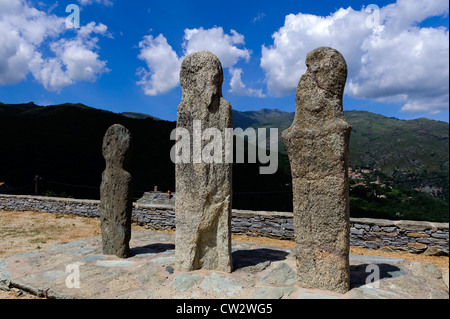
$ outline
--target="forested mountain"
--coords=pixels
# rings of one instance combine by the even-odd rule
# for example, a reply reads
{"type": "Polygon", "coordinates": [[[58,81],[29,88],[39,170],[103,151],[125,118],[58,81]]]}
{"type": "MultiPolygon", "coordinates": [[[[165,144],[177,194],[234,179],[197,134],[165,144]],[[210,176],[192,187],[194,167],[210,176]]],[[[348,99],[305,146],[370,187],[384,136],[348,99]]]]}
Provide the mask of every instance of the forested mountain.
{"type": "MultiPolygon", "coordinates": [[[[9,105],[0,103],[0,182],[6,182],[17,194],[34,194],[34,176],[39,175],[42,179],[40,192],[48,195],[98,199],[102,172],[105,166],[102,154],[102,141],[107,128],[113,124],[121,124],[129,129],[133,137],[133,150],[129,170],[132,174],[136,199],[157,185],[161,191],[175,190],[174,164],[170,161],[170,151],[174,143],[169,135],[176,126],[176,122],[164,121],[145,114],[135,113],[118,114],[93,108],[80,104],[67,104],[41,107],[33,103],[9,105]]],[[[353,127],[350,149],[350,167],[376,169],[381,182],[407,190],[396,194],[396,200],[407,210],[404,198],[410,198],[414,188],[427,186],[437,188],[443,201],[435,202],[424,196],[424,209],[418,203],[416,209],[426,215],[429,210],[438,211],[439,216],[445,215],[448,221],[448,187],[449,127],[448,123],[423,119],[404,121],[362,111],[347,111],[344,116],[353,127]]],[[[233,208],[259,210],[292,211],[292,197],[290,169],[284,146],[280,143],[278,172],[273,175],[259,175],[260,164],[233,164],[233,208]]],[[[234,126],[244,128],[263,128],[278,127],[280,133],[291,125],[295,113],[264,109],[259,111],[245,112],[233,111],[234,126]]],[[[370,208],[372,194],[354,193],[350,196],[364,197],[365,202],[354,203],[354,214],[374,217],[380,208],[370,208]]],[[[389,211],[382,218],[395,218],[389,211]]]]}

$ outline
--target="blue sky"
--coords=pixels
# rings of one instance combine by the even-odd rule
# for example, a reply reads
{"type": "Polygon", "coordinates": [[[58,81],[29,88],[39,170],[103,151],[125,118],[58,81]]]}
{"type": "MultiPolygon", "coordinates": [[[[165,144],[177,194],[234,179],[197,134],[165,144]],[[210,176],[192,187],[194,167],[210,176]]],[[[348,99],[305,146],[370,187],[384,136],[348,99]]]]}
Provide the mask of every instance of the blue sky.
{"type": "Polygon", "coordinates": [[[181,88],[178,82],[179,65],[185,55],[199,49],[210,50],[220,58],[224,66],[223,94],[235,109],[242,111],[276,108],[290,112],[295,112],[295,87],[306,68],[304,61],[307,53],[319,46],[331,46],[342,52],[349,66],[349,75],[344,102],[344,110],[364,110],[404,119],[424,117],[448,122],[449,112],[449,36],[448,2],[439,0],[429,1],[289,1],[285,0],[269,1],[154,1],[96,0],[44,1],[0,0],[0,101],[4,103],[24,103],[32,101],[40,105],[78,103],[115,112],[142,112],[167,120],[175,120],[178,105],[181,99],[181,88]],[[76,4],[80,10],[80,28],[68,28],[66,6],[76,4]]]}

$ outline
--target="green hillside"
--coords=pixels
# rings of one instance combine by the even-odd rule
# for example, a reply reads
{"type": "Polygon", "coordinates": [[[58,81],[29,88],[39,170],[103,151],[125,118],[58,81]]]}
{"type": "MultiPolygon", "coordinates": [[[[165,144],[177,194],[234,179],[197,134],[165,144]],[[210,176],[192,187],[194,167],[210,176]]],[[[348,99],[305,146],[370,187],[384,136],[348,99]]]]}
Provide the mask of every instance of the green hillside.
{"type": "MultiPolygon", "coordinates": [[[[42,107],[33,103],[10,105],[0,103],[0,182],[6,182],[15,189],[14,194],[34,194],[34,178],[37,174],[43,178],[42,192],[54,195],[98,199],[102,172],[105,166],[101,152],[103,136],[109,126],[118,123],[127,127],[133,136],[132,155],[129,170],[132,174],[136,199],[157,185],[161,191],[175,190],[174,164],[170,161],[170,151],[174,142],[170,140],[170,134],[175,127],[175,122],[163,121],[144,114],[129,113],[121,114],[100,110],[80,104],[66,104],[42,107]]],[[[350,149],[350,167],[378,169],[375,174],[366,177],[369,182],[378,178],[390,187],[351,188],[351,215],[357,217],[368,217],[397,218],[438,221],[448,221],[448,178],[441,178],[448,175],[449,123],[421,119],[410,121],[402,121],[367,112],[357,111],[347,111],[346,119],[353,127],[350,149]],[[431,186],[440,189],[439,199],[412,190],[421,186],[431,186]]],[[[281,143],[278,172],[273,175],[259,175],[260,164],[233,164],[233,207],[237,209],[292,211],[292,190],[289,161],[281,143]]],[[[263,128],[278,127],[280,133],[291,125],[294,117],[293,113],[265,109],[260,111],[246,112],[233,111],[235,127],[248,128],[263,128]]]]}
{"type": "Polygon", "coordinates": [[[349,111],[345,113],[347,121],[353,126],[351,146],[351,164],[356,167],[365,167],[376,168],[389,175],[394,174],[399,171],[404,173],[420,175],[424,174],[430,176],[448,175],[449,153],[449,123],[423,119],[403,121],[367,112],[357,111],[349,111]]]}
{"type": "Polygon", "coordinates": [[[263,110],[256,111],[240,112],[233,109],[233,119],[235,127],[240,127],[244,129],[249,127],[258,128],[271,128],[275,127],[280,129],[280,131],[287,129],[293,121],[295,113],[290,113],[284,112],[278,109],[261,109],[263,110]]]}
{"type": "MultiPolygon", "coordinates": [[[[350,144],[350,156],[349,165],[354,168],[365,168],[378,169],[389,179],[399,181],[417,181],[409,186],[432,185],[445,188],[448,195],[448,178],[433,179],[437,177],[444,177],[449,175],[449,124],[444,122],[422,119],[404,121],[364,111],[345,111],[346,120],[353,126],[350,144]]],[[[234,126],[243,128],[252,127],[278,127],[280,134],[280,152],[285,153],[285,148],[281,139],[281,132],[290,126],[293,121],[295,114],[274,110],[262,110],[260,111],[242,112],[234,111],[234,126]]]]}

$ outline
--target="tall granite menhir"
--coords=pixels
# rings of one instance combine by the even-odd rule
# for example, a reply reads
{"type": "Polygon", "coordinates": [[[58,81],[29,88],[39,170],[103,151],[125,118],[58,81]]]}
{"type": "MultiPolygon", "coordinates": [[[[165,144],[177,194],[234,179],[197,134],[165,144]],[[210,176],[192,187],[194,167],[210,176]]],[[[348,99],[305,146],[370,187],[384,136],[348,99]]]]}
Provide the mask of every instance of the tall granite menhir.
{"type": "Polygon", "coordinates": [[[189,131],[191,140],[190,147],[190,162],[176,163],[176,190],[177,194],[175,207],[176,215],[176,267],[182,271],[191,271],[200,269],[215,270],[227,272],[232,272],[231,247],[232,173],[232,164],[227,164],[225,160],[225,128],[232,128],[232,112],[231,105],[222,96],[223,71],[220,60],[213,54],[207,51],[198,51],[187,56],[181,64],[180,79],[183,91],[182,100],[178,107],[177,128],[189,131]],[[199,154],[194,154],[195,139],[203,151],[210,141],[203,140],[197,131],[200,123],[203,131],[213,127],[222,133],[222,162],[211,162],[199,161],[199,154]]]}
{"type": "Polygon", "coordinates": [[[126,258],[130,257],[130,251],[129,242],[131,238],[132,204],[131,174],[126,169],[130,155],[131,136],[129,131],[123,126],[117,124],[110,127],[105,134],[103,142],[103,153],[106,163],[106,168],[102,175],[102,181],[100,189],[101,200],[100,201],[102,244],[103,254],[108,255],[115,255],[121,258],[126,258]]]}
{"type": "Polygon", "coordinates": [[[345,121],[343,109],[343,94],[347,76],[347,63],[339,52],[331,48],[321,47],[309,53],[306,60],[307,70],[299,81],[296,97],[296,114],[292,126],[283,133],[283,139],[288,151],[291,164],[293,187],[294,224],[296,245],[297,273],[299,284],[306,288],[321,289],[343,293],[350,289],[349,260],[350,232],[348,177],[349,142],[352,127],[345,121]]]}

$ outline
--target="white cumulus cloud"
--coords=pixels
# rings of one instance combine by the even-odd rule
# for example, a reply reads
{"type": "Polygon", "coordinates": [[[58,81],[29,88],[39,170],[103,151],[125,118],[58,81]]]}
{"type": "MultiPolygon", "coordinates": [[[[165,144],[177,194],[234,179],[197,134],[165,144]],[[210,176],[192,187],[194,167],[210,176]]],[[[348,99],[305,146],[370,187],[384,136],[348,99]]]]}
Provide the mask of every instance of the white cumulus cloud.
{"type": "Polygon", "coordinates": [[[92,22],[87,25],[80,28],[77,32],[77,36],[69,39],[63,38],[50,44],[50,49],[56,56],[43,59],[40,53],[30,64],[30,69],[34,77],[49,91],[58,91],[62,88],[78,81],[86,81],[93,82],[102,74],[109,71],[106,65],[106,61],[101,61],[99,55],[95,51],[99,39],[91,34],[96,34],[107,35],[107,27],[102,24],[97,24],[92,22]]]}
{"type": "Polygon", "coordinates": [[[17,83],[26,78],[29,71],[28,64],[37,55],[36,46],[40,45],[47,37],[51,37],[60,33],[63,29],[64,20],[47,14],[27,5],[23,1],[15,0],[0,0],[0,84],[3,85],[17,83]]]}
{"type": "Polygon", "coordinates": [[[419,23],[430,17],[448,15],[449,3],[441,0],[423,1],[400,0],[396,3],[380,8],[379,15],[379,24],[372,26],[366,22],[373,17],[374,12],[367,12],[364,8],[357,12],[353,8],[341,9],[325,17],[300,13],[296,15],[292,14],[286,17],[284,26],[272,35],[274,42],[272,46],[262,46],[261,66],[266,74],[266,84],[271,95],[278,96],[286,95],[294,92],[301,76],[307,69],[304,63],[307,53],[320,46],[330,46],[340,51],[346,59],[349,67],[349,76],[346,93],[357,98],[367,98],[390,102],[394,101],[404,103],[403,111],[417,112],[421,111],[436,112],[448,108],[449,64],[449,31],[445,28],[430,28],[420,27],[419,23]]]}
{"type": "Polygon", "coordinates": [[[27,2],[23,0],[0,0],[0,52],[0,85],[15,84],[26,79],[29,73],[49,91],[59,91],[64,87],[79,81],[95,81],[97,77],[108,71],[106,61],[102,61],[96,51],[98,39],[96,35],[111,37],[108,33],[105,25],[92,22],[75,30],[75,36],[63,37],[67,31],[65,17],[58,17],[34,8],[27,2]],[[51,53],[46,52],[46,47],[50,48],[51,53]]]}
{"type": "Polygon", "coordinates": [[[186,29],[184,39],[183,46],[185,54],[187,55],[199,50],[207,50],[215,54],[221,61],[222,65],[226,68],[234,66],[239,59],[249,60],[251,52],[245,48],[243,49],[238,48],[237,45],[245,45],[244,36],[238,33],[234,30],[231,30],[231,35],[225,34],[222,27],[211,28],[206,30],[202,28],[196,29],[186,29]]]}
{"type": "Polygon", "coordinates": [[[141,80],[137,83],[142,86],[146,95],[154,96],[166,93],[176,87],[179,82],[179,74],[181,62],[176,53],[168,43],[166,39],[162,34],[155,38],[149,34],[138,44],[141,49],[139,56],[139,59],[145,61],[149,70],[142,68],[138,70],[141,80]]]}
{"type": "Polygon", "coordinates": [[[144,40],[139,43],[140,53],[138,58],[146,62],[148,68],[141,68],[137,71],[140,79],[137,83],[143,87],[145,94],[152,96],[163,94],[169,92],[179,84],[179,74],[181,63],[185,56],[199,50],[207,50],[215,54],[221,61],[223,68],[232,68],[240,60],[248,61],[250,57],[251,53],[248,49],[240,48],[245,44],[243,35],[239,34],[235,30],[231,30],[230,34],[226,34],[221,27],[217,27],[209,29],[186,29],[182,45],[183,53],[180,57],[170,45],[165,37],[161,34],[156,37],[149,35],[144,37],[144,40]]]}
{"type": "Polygon", "coordinates": [[[247,88],[245,84],[242,81],[242,76],[243,70],[239,68],[231,68],[230,67],[229,72],[231,76],[230,84],[231,90],[230,88],[229,92],[240,96],[249,96],[261,98],[264,98],[265,96],[262,91],[262,89],[255,89],[247,88]]]}

